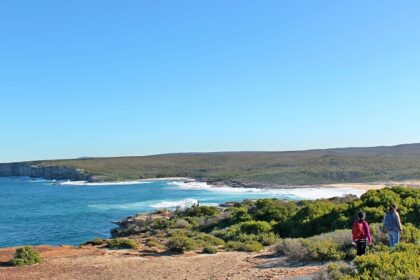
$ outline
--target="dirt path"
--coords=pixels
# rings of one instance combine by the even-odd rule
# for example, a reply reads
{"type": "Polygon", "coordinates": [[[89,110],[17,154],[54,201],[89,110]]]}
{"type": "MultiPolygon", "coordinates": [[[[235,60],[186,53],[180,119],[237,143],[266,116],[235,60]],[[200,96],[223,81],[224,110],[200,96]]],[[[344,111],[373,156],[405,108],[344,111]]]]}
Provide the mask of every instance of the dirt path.
{"type": "Polygon", "coordinates": [[[319,270],[320,266],[289,267],[283,258],[275,258],[267,253],[257,254],[234,252],[224,252],[213,255],[206,255],[191,253],[175,256],[157,256],[141,254],[134,251],[111,251],[92,249],[82,249],[71,247],[52,247],[42,246],[38,248],[45,259],[44,263],[35,266],[19,268],[15,267],[8,267],[6,262],[12,257],[14,249],[0,249],[0,280],[28,279],[32,280],[41,279],[58,279],[63,280],[72,279],[101,279],[106,280],[113,279],[201,279],[287,279],[295,276],[311,274],[319,270]]]}

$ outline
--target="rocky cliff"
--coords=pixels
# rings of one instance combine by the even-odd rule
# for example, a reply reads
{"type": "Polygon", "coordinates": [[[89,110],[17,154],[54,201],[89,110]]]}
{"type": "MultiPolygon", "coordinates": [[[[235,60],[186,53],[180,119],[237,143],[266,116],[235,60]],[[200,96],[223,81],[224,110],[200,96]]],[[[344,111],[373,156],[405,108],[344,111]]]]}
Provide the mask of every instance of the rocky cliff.
{"type": "Polygon", "coordinates": [[[19,163],[6,163],[0,164],[0,177],[13,176],[18,176],[39,177],[47,179],[68,180],[78,180],[91,181],[92,176],[86,173],[81,169],[66,166],[54,165],[49,165],[44,162],[23,162],[19,163]]]}

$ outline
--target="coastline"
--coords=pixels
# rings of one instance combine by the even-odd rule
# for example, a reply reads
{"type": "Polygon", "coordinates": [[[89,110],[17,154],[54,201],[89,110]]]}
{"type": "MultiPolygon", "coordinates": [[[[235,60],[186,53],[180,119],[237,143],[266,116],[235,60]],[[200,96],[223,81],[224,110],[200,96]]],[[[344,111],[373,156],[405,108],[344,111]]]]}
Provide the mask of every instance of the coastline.
{"type": "Polygon", "coordinates": [[[387,187],[398,186],[411,187],[416,188],[420,188],[420,180],[406,180],[404,181],[394,181],[382,182],[360,183],[344,183],[328,184],[322,185],[322,187],[331,188],[348,188],[362,190],[377,190],[382,189],[387,187]]]}
{"type": "MultiPolygon", "coordinates": [[[[178,181],[204,183],[213,188],[237,188],[250,189],[273,190],[307,189],[317,189],[321,188],[330,189],[342,189],[365,190],[365,191],[382,189],[387,187],[398,186],[403,186],[407,187],[420,188],[420,180],[385,181],[371,182],[359,182],[337,183],[324,184],[302,185],[286,185],[268,184],[252,182],[244,182],[237,180],[228,180],[203,178],[181,177],[164,177],[122,181],[90,180],[75,180],[72,178],[68,178],[55,181],[51,179],[40,177],[28,177],[35,180],[39,179],[46,180],[52,180],[57,185],[74,185],[76,186],[81,185],[85,186],[130,185],[161,181],[178,181]]],[[[20,176],[11,176],[14,177],[22,177],[20,176]]]]}

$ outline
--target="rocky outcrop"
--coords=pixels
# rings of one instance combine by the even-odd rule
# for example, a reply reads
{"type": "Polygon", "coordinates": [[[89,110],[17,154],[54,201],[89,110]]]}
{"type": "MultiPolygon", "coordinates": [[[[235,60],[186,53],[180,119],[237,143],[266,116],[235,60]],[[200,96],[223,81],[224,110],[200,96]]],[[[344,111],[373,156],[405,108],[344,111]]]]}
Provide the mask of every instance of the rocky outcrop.
{"type": "Polygon", "coordinates": [[[92,176],[86,173],[81,169],[65,166],[53,165],[49,165],[43,162],[21,162],[19,163],[6,163],[0,164],[0,177],[19,176],[38,177],[47,179],[68,180],[78,180],[91,181],[92,176]]]}
{"type": "Polygon", "coordinates": [[[172,212],[164,210],[159,210],[153,213],[146,213],[144,214],[140,213],[134,216],[130,216],[119,221],[113,222],[115,224],[119,226],[119,227],[111,230],[112,237],[123,237],[146,232],[151,231],[149,225],[153,223],[154,220],[159,219],[168,220],[173,216],[172,212]]]}

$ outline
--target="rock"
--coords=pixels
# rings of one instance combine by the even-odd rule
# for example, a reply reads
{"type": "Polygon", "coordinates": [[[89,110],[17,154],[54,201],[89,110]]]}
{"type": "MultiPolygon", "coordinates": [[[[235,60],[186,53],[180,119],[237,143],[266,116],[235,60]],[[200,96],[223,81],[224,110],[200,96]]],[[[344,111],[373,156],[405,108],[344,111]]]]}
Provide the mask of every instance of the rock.
{"type": "Polygon", "coordinates": [[[71,167],[55,165],[49,165],[44,162],[23,162],[19,163],[4,163],[0,164],[0,177],[18,176],[33,177],[38,177],[48,179],[67,180],[90,181],[93,179],[90,175],[84,172],[84,170],[71,167]]]}

